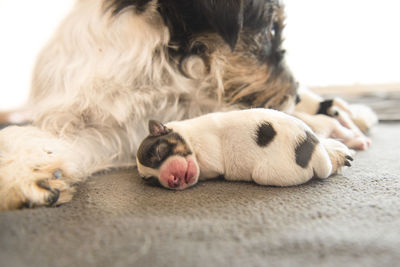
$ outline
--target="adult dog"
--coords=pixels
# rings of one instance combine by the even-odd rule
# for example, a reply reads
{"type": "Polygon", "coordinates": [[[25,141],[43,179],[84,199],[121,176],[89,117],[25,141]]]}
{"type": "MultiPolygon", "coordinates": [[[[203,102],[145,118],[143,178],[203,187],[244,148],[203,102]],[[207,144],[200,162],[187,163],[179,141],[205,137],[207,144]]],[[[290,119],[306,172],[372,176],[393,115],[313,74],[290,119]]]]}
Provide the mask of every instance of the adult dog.
{"type": "MultiPolygon", "coordinates": [[[[284,63],[284,51],[281,47],[284,22],[283,6],[277,0],[78,0],[73,10],[62,23],[56,33],[40,55],[34,72],[31,96],[27,108],[30,112],[32,124],[25,126],[12,126],[0,131],[0,209],[4,210],[22,207],[51,206],[69,201],[74,193],[73,185],[83,180],[96,170],[132,165],[138,144],[147,133],[147,121],[152,118],[161,121],[179,120],[215,111],[254,107],[272,108],[293,113],[298,98],[296,81],[284,63]]],[[[307,91],[302,97],[306,100],[299,111],[311,113],[321,113],[341,117],[337,119],[322,115],[297,114],[313,128],[333,137],[341,137],[352,147],[362,149],[368,147],[368,140],[357,132],[346,106],[337,101],[325,102],[307,91]]]]}

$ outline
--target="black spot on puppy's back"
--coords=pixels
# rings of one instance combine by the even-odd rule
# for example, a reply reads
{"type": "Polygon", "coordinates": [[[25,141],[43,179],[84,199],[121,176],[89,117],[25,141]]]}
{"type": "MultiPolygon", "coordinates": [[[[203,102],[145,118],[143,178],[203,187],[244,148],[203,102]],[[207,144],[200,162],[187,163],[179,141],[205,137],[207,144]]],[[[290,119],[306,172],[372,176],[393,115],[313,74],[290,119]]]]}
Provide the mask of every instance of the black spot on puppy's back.
{"type": "Polygon", "coordinates": [[[302,139],[296,147],[295,149],[296,163],[303,168],[307,167],[310,161],[315,148],[319,141],[316,136],[312,133],[308,131],[306,131],[306,137],[302,139]]]}
{"type": "Polygon", "coordinates": [[[274,137],[276,136],[276,132],[272,125],[269,122],[265,121],[261,123],[257,126],[255,140],[260,147],[264,147],[268,145],[269,143],[273,141],[274,137]]]}

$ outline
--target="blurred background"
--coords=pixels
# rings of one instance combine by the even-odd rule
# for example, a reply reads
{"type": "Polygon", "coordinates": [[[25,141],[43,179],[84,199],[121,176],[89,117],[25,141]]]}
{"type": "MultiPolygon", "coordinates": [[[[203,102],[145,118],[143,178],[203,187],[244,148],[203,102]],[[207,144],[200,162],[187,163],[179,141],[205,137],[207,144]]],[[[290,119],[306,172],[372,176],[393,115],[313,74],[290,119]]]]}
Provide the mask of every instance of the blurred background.
{"type": "MultiPolygon", "coordinates": [[[[387,90],[400,87],[400,72],[399,68],[400,56],[400,35],[398,31],[400,24],[400,0],[391,0],[286,0],[287,26],[285,32],[285,47],[287,51],[287,62],[300,82],[313,88],[352,87],[387,90]]],[[[0,51],[0,111],[16,108],[24,103],[28,94],[32,69],[37,55],[41,48],[45,44],[60,21],[72,7],[74,0],[0,0],[0,30],[1,34],[0,51]]]]}

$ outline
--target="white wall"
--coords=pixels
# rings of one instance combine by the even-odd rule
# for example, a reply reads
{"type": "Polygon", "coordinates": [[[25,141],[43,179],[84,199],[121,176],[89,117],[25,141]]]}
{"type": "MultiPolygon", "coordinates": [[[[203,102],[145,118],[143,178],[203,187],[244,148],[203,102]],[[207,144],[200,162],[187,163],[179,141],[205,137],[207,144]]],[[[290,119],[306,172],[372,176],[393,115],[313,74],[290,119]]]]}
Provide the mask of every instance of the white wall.
{"type": "Polygon", "coordinates": [[[18,107],[23,104],[27,97],[31,78],[31,72],[37,55],[43,45],[49,38],[62,17],[70,10],[73,0],[0,0],[0,84],[0,110],[5,110],[18,107]]]}
{"type": "Polygon", "coordinates": [[[288,62],[298,80],[308,85],[331,85],[359,83],[363,84],[376,83],[389,83],[400,82],[400,1],[395,0],[286,0],[287,26],[285,33],[286,37],[285,45],[288,51],[288,62]]]}
{"type": "MultiPolygon", "coordinates": [[[[360,83],[379,83],[400,82],[400,73],[398,65],[400,61],[400,36],[399,32],[400,20],[400,0],[285,0],[288,14],[285,45],[288,52],[288,62],[299,81],[309,85],[347,84],[360,83]]],[[[25,101],[29,87],[31,72],[36,55],[42,46],[49,37],[59,21],[71,7],[73,0],[0,0],[0,110],[18,107],[25,101]]]]}

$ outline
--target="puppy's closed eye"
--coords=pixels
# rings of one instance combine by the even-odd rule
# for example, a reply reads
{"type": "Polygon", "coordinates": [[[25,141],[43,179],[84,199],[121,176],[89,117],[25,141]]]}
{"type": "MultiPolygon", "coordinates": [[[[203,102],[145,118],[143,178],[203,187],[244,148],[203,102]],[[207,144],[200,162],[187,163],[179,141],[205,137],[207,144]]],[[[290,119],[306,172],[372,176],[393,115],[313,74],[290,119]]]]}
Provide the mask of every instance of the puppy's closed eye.
{"type": "Polygon", "coordinates": [[[155,149],[154,156],[157,161],[162,161],[168,154],[170,149],[168,144],[164,143],[160,143],[155,149]]]}

